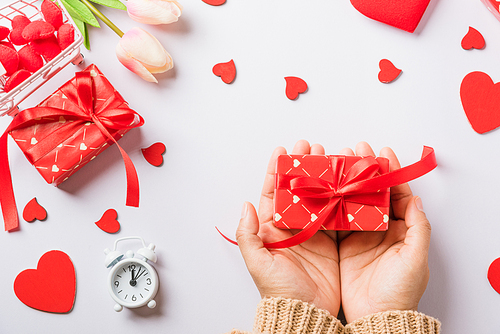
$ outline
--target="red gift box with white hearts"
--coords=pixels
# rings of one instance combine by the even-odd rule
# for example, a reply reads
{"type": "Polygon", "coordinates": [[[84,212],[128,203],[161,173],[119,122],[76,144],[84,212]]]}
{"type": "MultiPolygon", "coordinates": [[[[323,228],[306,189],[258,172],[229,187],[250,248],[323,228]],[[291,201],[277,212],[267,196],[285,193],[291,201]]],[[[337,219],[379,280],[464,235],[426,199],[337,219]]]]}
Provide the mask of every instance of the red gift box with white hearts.
{"type": "Polygon", "coordinates": [[[324,220],[320,229],[329,230],[382,231],[388,229],[390,198],[390,188],[364,193],[362,189],[353,192],[348,189],[350,183],[380,175],[389,172],[389,161],[385,158],[378,158],[354,156],[294,155],[280,155],[277,160],[275,193],[274,202],[274,223],[276,227],[284,229],[303,229],[320,218],[324,220]],[[364,170],[359,170],[360,160],[369,158],[371,162],[370,171],[364,170]],[[327,209],[333,200],[337,201],[333,210],[327,209]],[[377,198],[374,202],[371,198],[377,198]]]}
{"type": "Polygon", "coordinates": [[[18,113],[0,139],[0,188],[2,192],[0,199],[4,219],[5,229],[10,231],[18,228],[19,224],[8,158],[7,141],[8,133],[13,138],[26,156],[48,183],[58,185],[114,143],[119,150],[125,165],[127,184],[127,192],[126,205],[139,207],[139,181],[133,162],[117,142],[128,130],[144,125],[144,120],[140,115],[128,107],[127,103],[95,65],[90,65],[85,70],[75,73],[75,77],[63,85],[36,107],[25,109],[18,113]]]}
{"type": "MultiPolygon", "coordinates": [[[[58,185],[64,181],[111,145],[113,141],[104,134],[95,123],[90,120],[82,122],[77,122],[69,117],[62,116],[41,117],[31,125],[24,128],[11,131],[10,134],[30,162],[49,184],[58,185]]],[[[95,65],[91,65],[82,72],[90,72],[94,93],[94,110],[98,111],[107,108],[129,108],[127,103],[95,65]]],[[[76,78],[73,78],[58,89],[38,105],[38,107],[51,107],[71,111],[80,109],[76,95],[69,96],[68,92],[76,93],[76,78]]],[[[129,127],[124,129],[112,129],[108,132],[117,140],[130,130],[129,127]]]]}

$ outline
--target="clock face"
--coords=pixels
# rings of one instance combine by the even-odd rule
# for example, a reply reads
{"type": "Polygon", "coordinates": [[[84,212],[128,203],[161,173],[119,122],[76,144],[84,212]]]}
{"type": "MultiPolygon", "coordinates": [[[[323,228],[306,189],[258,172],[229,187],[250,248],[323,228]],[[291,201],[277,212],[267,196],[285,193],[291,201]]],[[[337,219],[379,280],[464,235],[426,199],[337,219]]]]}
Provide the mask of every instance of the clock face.
{"type": "Polygon", "coordinates": [[[127,307],[137,307],[145,305],[150,300],[154,298],[158,288],[158,279],[155,271],[150,265],[130,259],[119,262],[111,273],[111,289],[113,298],[121,304],[127,307]]]}

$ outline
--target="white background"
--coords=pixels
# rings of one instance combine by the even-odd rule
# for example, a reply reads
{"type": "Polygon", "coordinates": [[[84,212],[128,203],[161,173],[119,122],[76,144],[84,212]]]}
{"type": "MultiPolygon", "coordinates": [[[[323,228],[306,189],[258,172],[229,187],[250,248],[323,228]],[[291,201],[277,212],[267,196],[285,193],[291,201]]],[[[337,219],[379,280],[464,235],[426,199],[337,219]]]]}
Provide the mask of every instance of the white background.
{"type": "MultiPolygon", "coordinates": [[[[125,99],[147,120],[141,129],[131,130],[120,142],[134,162],[141,180],[141,208],[125,207],[125,171],[118,150],[113,146],[56,189],[46,184],[11,139],[9,146],[15,193],[19,211],[35,196],[48,212],[46,221],[30,223],[21,220],[20,232],[0,233],[0,333],[152,333],[224,333],[234,327],[250,331],[259,295],[236,247],[221,239],[214,226],[233,237],[245,199],[257,204],[268,159],[276,145],[291,149],[299,138],[323,144],[330,155],[363,140],[371,143],[377,153],[383,146],[392,146],[404,166],[419,160],[423,144],[436,148],[439,168],[410,184],[415,194],[420,195],[433,228],[430,255],[431,278],[419,310],[442,320],[445,333],[497,333],[500,325],[500,295],[492,289],[486,277],[489,264],[500,255],[499,189],[500,131],[480,135],[474,132],[466,119],[459,97],[460,80],[469,72],[479,70],[488,73],[495,82],[500,81],[500,24],[479,0],[432,0],[416,32],[411,34],[366,18],[354,9],[349,1],[287,0],[266,1],[228,0],[224,6],[212,7],[199,0],[183,0],[184,12],[179,22],[168,26],[146,26],[131,21],[125,12],[99,7],[124,31],[139,25],[156,36],[175,59],[175,69],[158,76],[159,84],[147,83],[120,65],[113,52],[119,38],[106,27],[90,29],[92,52],[83,49],[87,65],[95,62],[125,99]],[[108,271],[103,264],[103,248],[112,247],[115,238],[137,235],[157,245],[157,268],[161,282],[156,309],[143,308],[116,313],[105,285],[108,271]],[[34,267],[44,252],[54,249],[64,250],[73,260],[77,276],[77,294],[73,311],[65,315],[44,313],[27,307],[16,298],[12,286],[18,272],[34,267]],[[139,150],[159,140],[168,146],[163,167],[149,166],[139,150]],[[378,81],[378,61],[387,57],[404,72],[394,83],[384,85],[378,81]],[[122,228],[113,236],[98,229],[94,224],[108,208],[116,208],[122,228]],[[235,82],[229,86],[211,73],[213,65],[234,59],[238,71],[235,82]],[[295,101],[286,99],[284,76],[301,76],[310,88],[295,101]],[[471,25],[481,32],[486,40],[486,49],[465,51],[459,44],[471,25]]],[[[78,68],[70,65],[41,89],[23,108],[32,106],[69,79],[78,68]]],[[[131,242],[120,247],[136,250],[141,245],[131,242]]],[[[0,129],[5,129],[11,119],[0,118],[0,129]]]]}

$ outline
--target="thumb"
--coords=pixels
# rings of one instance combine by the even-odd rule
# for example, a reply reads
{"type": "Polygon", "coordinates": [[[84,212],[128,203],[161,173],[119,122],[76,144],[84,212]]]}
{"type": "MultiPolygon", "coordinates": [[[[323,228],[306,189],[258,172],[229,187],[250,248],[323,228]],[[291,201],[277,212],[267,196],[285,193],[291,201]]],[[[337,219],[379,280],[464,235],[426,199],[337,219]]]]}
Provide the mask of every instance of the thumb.
{"type": "Polygon", "coordinates": [[[242,209],[241,218],[236,233],[237,242],[243,257],[247,263],[259,253],[263,250],[267,251],[264,247],[262,240],[257,234],[259,230],[259,220],[254,206],[250,202],[245,202],[242,209]]]}
{"type": "Polygon", "coordinates": [[[414,196],[408,203],[406,209],[405,220],[407,228],[408,228],[404,242],[405,246],[409,247],[413,255],[426,259],[429,250],[431,231],[431,226],[423,210],[422,200],[418,196],[414,196]]]}

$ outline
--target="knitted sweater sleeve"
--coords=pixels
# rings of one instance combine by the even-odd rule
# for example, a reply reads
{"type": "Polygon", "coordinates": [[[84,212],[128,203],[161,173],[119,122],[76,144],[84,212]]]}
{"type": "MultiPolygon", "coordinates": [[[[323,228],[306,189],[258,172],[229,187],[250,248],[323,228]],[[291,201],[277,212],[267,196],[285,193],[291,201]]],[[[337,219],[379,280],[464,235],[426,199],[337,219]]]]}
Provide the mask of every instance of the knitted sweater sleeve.
{"type": "Polygon", "coordinates": [[[235,330],[227,334],[439,334],[441,325],[438,320],[415,311],[391,311],[373,314],[356,320],[344,327],[339,320],[324,310],[317,308],[313,305],[301,301],[282,298],[265,298],[258,304],[253,333],[235,330]]]}

